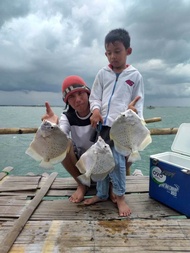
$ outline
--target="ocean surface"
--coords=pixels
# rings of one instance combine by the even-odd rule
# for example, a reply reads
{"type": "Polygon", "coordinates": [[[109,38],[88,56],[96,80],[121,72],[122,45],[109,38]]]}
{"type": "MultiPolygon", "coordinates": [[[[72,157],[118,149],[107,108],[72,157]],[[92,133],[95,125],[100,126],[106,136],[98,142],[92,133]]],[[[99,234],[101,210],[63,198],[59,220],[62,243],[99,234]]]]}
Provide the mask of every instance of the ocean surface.
{"type": "MultiPolygon", "coordinates": [[[[30,172],[37,174],[41,174],[45,172],[50,173],[54,171],[58,172],[58,177],[69,177],[68,173],[61,164],[55,165],[53,170],[46,170],[39,167],[39,163],[32,159],[32,158],[25,154],[25,152],[33,138],[35,134],[11,134],[7,135],[0,135],[0,171],[9,165],[15,169],[10,174],[17,175],[25,175],[30,172]]],[[[22,128],[39,127],[41,123],[41,117],[45,112],[45,107],[34,107],[12,106],[0,106],[0,128],[22,128]]],[[[144,108],[144,118],[147,119],[157,117],[161,117],[162,121],[147,124],[147,128],[178,128],[183,123],[190,123],[190,107],[156,107],[152,109],[144,108]]],[[[141,160],[134,163],[131,168],[131,174],[136,169],[140,169],[144,175],[149,175],[149,163],[150,155],[168,151],[171,151],[171,146],[176,134],[170,135],[152,135],[152,143],[144,150],[140,152],[141,160]]],[[[64,108],[60,107],[53,107],[54,112],[60,116],[64,108]]]]}

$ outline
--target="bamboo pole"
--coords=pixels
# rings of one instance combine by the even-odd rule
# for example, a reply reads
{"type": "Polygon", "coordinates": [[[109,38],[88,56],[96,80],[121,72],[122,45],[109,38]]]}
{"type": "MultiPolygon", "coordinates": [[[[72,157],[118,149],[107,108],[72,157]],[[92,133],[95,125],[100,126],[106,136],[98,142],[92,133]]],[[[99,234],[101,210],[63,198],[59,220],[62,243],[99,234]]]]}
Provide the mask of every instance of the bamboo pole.
{"type": "MultiPolygon", "coordinates": [[[[0,128],[0,135],[7,134],[25,134],[36,133],[37,129],[38,128],[25,128],[27,129],[21,128],[23,129],[15,128],[9,128],[3,129],[5,128],[0,128]]],[[[151,128],[153,129],[149,129],[152,136],[153,135],[165,135],[176,134],[178,130],[178,128],[151,128]]]]}
{"type": "Polygon", "coordinates": [[[161,117],[155,117],[153,118],[145,119],[146,124],[147,123],[151,123],[161,121],[161,117]]]}
{"type": "Polygon", "coordinates": [[[154,128],[150,129],[149,128],[151,135],[165,135],[176,134],[178,130],[178,128],[159,128],[161,129],[157,128],[153,129],[154,128]]]}
{"type": "MultiPolygon", "coordinates": [[[[7,134],[23,134],[36,133],[37,129],[38,128],[30,128],[24,129],[10,128],[4,129],[0,128],[0,135],[7,134]]],[[[178,130],[178,128],[151,128],[153,129],[149,129],[152,136],[153,135],[165,135],[176,134],[178,130]]]]}
{"type": "Polygon", "coordinates": [[[25,134],[36,133],[36,132],[38,128],[0,128],[0,135],[3,134],[25,134]]]}
{"type": "MultiPolygon", "coordinates": [[[[39,129],[37,128],[33,127],[35,128],[0,128],[0,135],[7,134],[26,134],[37,133],[35,132],[39,129]]],[[[155,118],[145,119],[146,124],[147,123],[151,123],[161,121],[161,118],[159,117],[153,117],[155,118]]]]}

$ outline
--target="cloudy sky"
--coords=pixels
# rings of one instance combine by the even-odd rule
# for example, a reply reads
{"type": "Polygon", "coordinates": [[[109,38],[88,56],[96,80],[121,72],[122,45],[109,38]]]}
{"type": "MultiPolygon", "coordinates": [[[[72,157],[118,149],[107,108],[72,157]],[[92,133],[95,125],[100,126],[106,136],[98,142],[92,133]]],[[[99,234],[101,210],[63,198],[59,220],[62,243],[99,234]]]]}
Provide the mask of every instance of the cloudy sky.
{"type": "Polygon", "coordinates": [[[139,70],[144,78],[145,90],[145,105],[163,106],[167,105],[176,106],[190,106],[190,0],[132,0],[128,1],[120,0],[50,0],[0,0],[0,105],[30,105],[43,104],[47,100],[53,105],[62,105],[61,86],[63,79],[68,75],[81,75],[87,83],[91,87],[96,74],[100,68],[108,64],[107,59],[104,54],[104,37],[111,30],[117,28],[124,28],[130,32],[133,54],[128,57],[127,61],[139,70]]]}

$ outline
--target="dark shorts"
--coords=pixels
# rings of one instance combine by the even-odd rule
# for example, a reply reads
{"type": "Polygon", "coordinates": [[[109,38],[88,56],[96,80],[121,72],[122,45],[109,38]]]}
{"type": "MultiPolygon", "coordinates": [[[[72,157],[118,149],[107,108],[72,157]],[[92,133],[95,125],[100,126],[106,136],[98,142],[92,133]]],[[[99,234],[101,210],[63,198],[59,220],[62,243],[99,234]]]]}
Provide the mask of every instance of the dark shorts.
{"type": "Polygon", "coordinates": [[[74,142],[73,143],[73,149],[76,157],[78,161],[79,160],[81,156],[86,150],[83,149],[76,146],[74,142]]]}
{"type": "Polygon", "coordinates": [[[111,147],[113,146],[113,142],[114,141],[110,140],[109,131],[110,133],[110,127],[106,126],[102,126],[100,132],[96,131],[93,135],[92,137],[91,135],[91,142],[92,140],[95,144],[96,140],[97,142],[98,136],[101,136],[107,144],[111,147]]]}

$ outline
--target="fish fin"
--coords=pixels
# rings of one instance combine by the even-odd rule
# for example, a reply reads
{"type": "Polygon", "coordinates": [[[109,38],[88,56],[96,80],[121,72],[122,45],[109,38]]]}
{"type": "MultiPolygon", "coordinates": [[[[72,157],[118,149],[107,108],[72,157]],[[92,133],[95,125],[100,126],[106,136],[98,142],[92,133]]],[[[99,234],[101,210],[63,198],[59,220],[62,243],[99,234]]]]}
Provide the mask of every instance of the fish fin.
{"type": "Polygon", "coordinates": [[[35,150],[30,147],[24,152],[35,160],[38,161],[40,161],[44,158],[41,156],[36,152],[35,151],[35,150]]]}
{"type": "Polygon", "coordinates": [[[87,186],[90,187],[91,181],[91,179],[84,174],[82,175],[81,175],[77,177],[82,184],[87,186]]]}
{"type": "Polygon", "coordinates": [[[103,173],[101,169],[99,172],[100,173],[94,174],[92,172],[91,176],[91,179],[96,182],[99,181],[100,181],[106,178],[107,175],[112,172],[115,167],[115,162],[113,156],[112,157],[113,161],[109,162],[109,166],[108,163],[105,168],[104,166],[104,171],[103,173]]]}
{"type": "Polygon", "coordinates": [[[128,156],[131,152],[131,150],[126,148],[127,147],[124,147],[116,142],[114,140],[114,146],[116,151],[119,153],[124,156],[128,156]]]}
{"type": "Polygon", "coordinates": [[[51,159],[51,163],[53,164],[57,164],[63,161],[65,158],[70,149],[71,144],[70,143],[69,141],[68,144],[68,145],[65,151],[60,155],[56,157],[51,159]]]}
{"type": "Polygon", "coordinates": [[[54,158],[50,159],[51,163],[53,164],[57,164],[61,162],[65,159],[67,153],[65,151],[64,153],[54,158]]]}
{"type": "Polygon", "coordinates": [[[144,119],[141,119],[141,121],[142,125],[146,126],[146,123],[144,119]]]}
{"type": "Polygon", "coordinates": [[[128,162],[134,162],[138,160],[141,160],[141,157],[138,151],[135,151],[131,153],[128,159],[128,162]]]}
{"type": "Polygon", "coordinates": [[[133,176],[143,176],[143,174],[141,170],[137,169],[136,168],[132,175],[133,176]]]}
{"type": "Polygon", "coordinates": [[[109,134],[110,140],[113,140],[113,135],[112,137],[111,129],[109,134]]]}
{"type": "Polygon", "coordinates": [[[83,174],[87,172],[89,175],[90,177],[91,172],[93,169],[95,165],[97,158],[96,156],[92,157],[93,156],[89,155],[88,149],[85,153],[84,152],[78,161],[77,160],[76,166],[81,173],[83,174]]]}
{"type": "Polygon", "coordinates": [[[151,134],[147,135],[147,136],[143,141],[139,147],[139,151],[141,151],[145,149],[152,141],[152,139],[150,135],[151,134]]]}
{"type": "Polygon", "coordinates": [[[110,172],[99,174],[93,174],[91,175],[91,179],[95,182],[104,180],[106,177],[111,171],[108,171],[110,172]]]}
{"type": "Polygon", "coordinates": [[[53,165],[49,162],[47,162],[43,160],[42,160],[40,164],[38,165],[41,167],[47,169],[54,169],[53,165]]]}
{"type": "Polygon", "coordinates": [[[82,160],[83,159],[79,159],[75,165],[78,169],[80,172],[80,173],[84,174],[86,171],[85,165],[82,160]]]}

